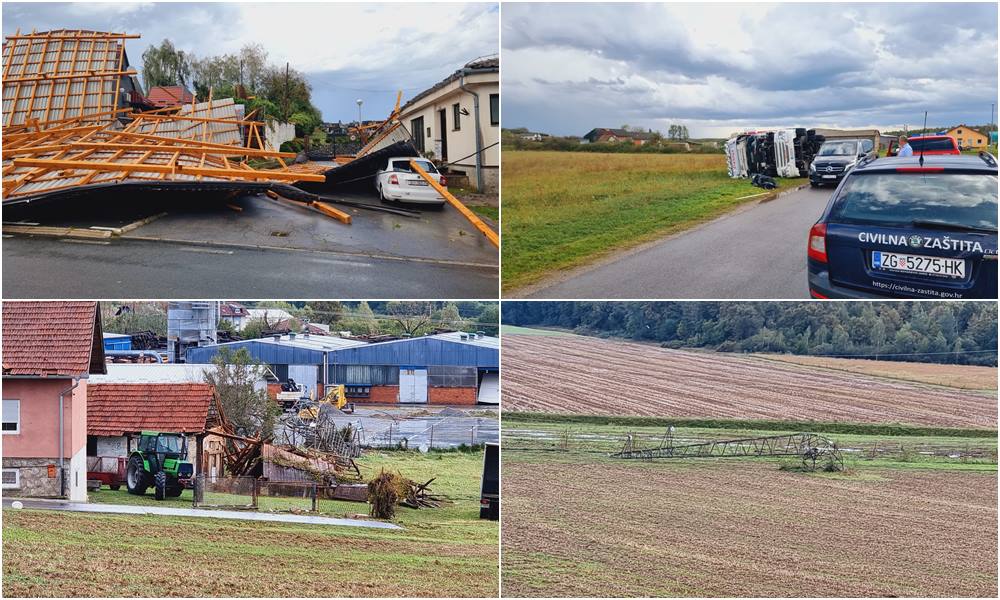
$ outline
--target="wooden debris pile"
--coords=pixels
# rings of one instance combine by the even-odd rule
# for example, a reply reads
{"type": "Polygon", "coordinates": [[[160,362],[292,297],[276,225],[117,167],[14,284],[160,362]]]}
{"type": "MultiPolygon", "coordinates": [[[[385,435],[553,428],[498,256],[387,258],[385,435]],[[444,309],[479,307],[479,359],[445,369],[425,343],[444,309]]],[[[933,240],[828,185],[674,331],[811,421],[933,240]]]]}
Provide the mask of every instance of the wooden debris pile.
{"type": "Polygon", "coordinates": [[[298,181],[324,182],[322,174],[289,171],[284,160],[296,155],[267,149],[259,131],[263,123],[241,116],[242,107],[229,98],[145,112],[134,112],[144,106],[125,53],[124,40],[136,35],[75,30],[60,30],[8,36],[3,48],[3,203],[18,203],[122,184],[158,189],[175,188],[215,191],[261,191],[275,185],[281,190],[298,181]],[[275,159],[281,167],[273,170],[256,169],[247,164],[250,159],[275,159]]]}
{"type": "Polygon", "coordinates": [[[383,469],[378,475],[371,479],[368,485],[368,500],[372,517],[387,519],[393,519],[397,505],[415,509],[422,508],[436,508],[447,502],[444,498],[431,494],[429,487],[435,478],[430,479],[426,483],[420,484],[409,479],[396,472],[387,471],[383,469]]]}

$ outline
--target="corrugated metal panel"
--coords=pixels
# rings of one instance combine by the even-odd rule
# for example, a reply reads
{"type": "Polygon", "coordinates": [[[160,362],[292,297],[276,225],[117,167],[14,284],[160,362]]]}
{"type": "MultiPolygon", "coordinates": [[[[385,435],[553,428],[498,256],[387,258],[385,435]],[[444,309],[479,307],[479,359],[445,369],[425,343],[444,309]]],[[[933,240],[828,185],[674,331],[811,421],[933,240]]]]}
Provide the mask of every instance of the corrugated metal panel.
{"type": "Polygon", "coordinates": [[[499,347],[456,342],[436,336],[379,343],[329,352],[329,364],[355,364],[407,366],[451,365],[458,366],[473,366],[481,368],[499,368],[499,347]]]}
{"type": "Polygon", "coordinates": [[[323,365],[323,352],[299,347],[270,343],[266,343],[261,340],[249,340],[218,345],[214,345],[188,349],[186,355],[186,363],[210,363],[221,348],[229,348],[232,352],[244,347],[253,358],[260,362],[273,365],[278,364],[302,364],[323,365]]]}

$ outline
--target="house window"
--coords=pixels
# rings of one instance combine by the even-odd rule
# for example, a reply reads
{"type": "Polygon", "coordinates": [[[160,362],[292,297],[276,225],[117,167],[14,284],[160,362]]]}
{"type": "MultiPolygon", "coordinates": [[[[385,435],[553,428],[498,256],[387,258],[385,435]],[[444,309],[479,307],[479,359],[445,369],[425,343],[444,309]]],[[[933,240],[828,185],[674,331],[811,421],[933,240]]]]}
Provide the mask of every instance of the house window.
{"type": "Polygon", "coordinates": [[[20,404],[19,400],[10,400],[4,399],[2,402],[2,434],[16,434],[20,433],[20,404]]]}
{"type": "Polygon", "coordinates": [[[500,113],[499,94],[490,94],[490,113],[491,125],[495,126],[500,124],[500,113]]]}
{"type": "Polygon", "coordinates": [[[460,121],[461,111],[460,104],[456,103],[452,105],[453,117],[453,130],[458,132],[461,128],[460,121]]]}
{"type": "Polygon", "coordinates": [[[15,469],[2,469],[2,489],[15,489],[20,487],[19,469],[15,469]]]}

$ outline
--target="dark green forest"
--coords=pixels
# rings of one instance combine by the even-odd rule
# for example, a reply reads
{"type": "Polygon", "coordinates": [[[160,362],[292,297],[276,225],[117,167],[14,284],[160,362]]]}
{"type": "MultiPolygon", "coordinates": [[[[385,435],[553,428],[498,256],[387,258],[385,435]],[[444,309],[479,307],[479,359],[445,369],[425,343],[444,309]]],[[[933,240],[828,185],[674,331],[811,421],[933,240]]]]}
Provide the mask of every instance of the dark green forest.
{"type": "Polygon", "coordinates": [[[997,366],[997,304],[992,302],[597,302],[504,302],[502,308],[502,322],[506,325],[556,327],[582,334],[658,343],[667,348],[701,348],[727,352],[769,352],[992,366],[997,366]]]}

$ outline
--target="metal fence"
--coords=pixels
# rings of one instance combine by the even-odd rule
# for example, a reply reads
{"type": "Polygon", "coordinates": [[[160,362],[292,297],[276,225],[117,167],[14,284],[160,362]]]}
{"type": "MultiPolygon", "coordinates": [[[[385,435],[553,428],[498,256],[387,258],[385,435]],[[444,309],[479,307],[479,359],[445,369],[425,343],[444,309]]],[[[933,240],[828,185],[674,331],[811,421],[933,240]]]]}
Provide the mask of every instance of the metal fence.
{"type": "Polygon", "coordinates": [[[470,424],[468,419],[446,419],[426,420],[417,419],[382,422],[371,420],[356,424],[360,446],[371,448],[403,448],[424,451],[432,449],[453,449],[462,446],[473,446],[499,442],[499,422],[494,419],[482,419],[470,424]]]}

